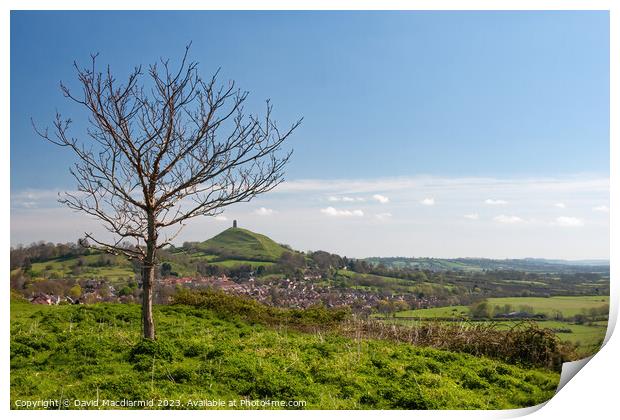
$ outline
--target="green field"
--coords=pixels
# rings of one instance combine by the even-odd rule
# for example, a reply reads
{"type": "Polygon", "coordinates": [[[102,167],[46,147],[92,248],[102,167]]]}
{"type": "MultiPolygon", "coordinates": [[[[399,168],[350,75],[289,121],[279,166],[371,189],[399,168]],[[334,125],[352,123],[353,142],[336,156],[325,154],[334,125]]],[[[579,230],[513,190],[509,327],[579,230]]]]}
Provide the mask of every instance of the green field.
{"type": "Polygon", "coordinates": [[[449,306],[447,307],[438,307],[425,309],[411,310],[399,311],[394,314],[395,317],[403,317],[407,318],[411,317],[416,318],[467,318],[469,315],[469,308],[466,306],[449,306]]]}
{"type": "Polygon", "coordinates": [[[576,315],[593,308],[598,308],[609,304],[609,296],[555,296],[550,298],[538,297],[516,298],[492,298],[487,301],[493,306],[497,305],[502,306],[507,304],[512,305],[516,310],[522,305],[531,306],[536,313],[543,313],[551,317],[555,311],[561,312],[563,316],[568,317],[576,315]]]}
{"type": "Polygon", "coordinates": [[[237,317],[219,315],[210,310],[178,305],[154,307],[159,339],[156,344],[146,344],[140,341],[140,314],[138,306],[114,304],[74,305],[47,307],[12,301],[11,306],[11,405],[18,399],[35,400],[62,398],[88,400],[92,399],[179,400],[180,408],[186,408],[187,400],[238,399],[304,401],[309,409],[501,409],[531,406],[544,402],[553,396],[559,379],[558,373],[542,369],[528,369],[486,358],[386,341],[370,339],[355,340],[331,333],[303,333],[287,327],[272,327],[259,323],[244,321],[237,317]]]}
{"type": "MultiPolygon", "coordinates": [[[[530,297],[526,298],[517,297],[509,298],[491,298],[487,299],[491,307],[510,305],[516,310],[525,305],[533,308],[535,313],[543,313],[550,317],[559,312],[565,317],[571,317],[593,308],[597,308],[609,304],[609,297],[601,296],[559,296],[547,298],[530,297]]],[[[581,355],[590,355],[598,351],[606,333],[607,323],[603,322],[580,324],[572,322],[546,320],[537,322],[541,327],[556,330],[568,330],[572,332],[555,332],[561,340],[574,344],[581,355]]],[[[398,311],[385,321],[406,325],[416,325],[420,322],[426,322],[438,318],[442,319],[446,322],[461,322],[466,325],[470,315],[468,306],[450,306],[416,310],[398,311]],[[456,321],[448,321],[449,317],[456,321]]],[[[509,328],[522,321],[475,321],[475,323],[492,323],[501,329],[509,328]]],[[[380,318],[385,317],[378,314],[374,316],[380,318]]]]}
{"type": "MultiPolygon", "coordinates": [[[[520,306],[529,306],[533,308],[535,313],[543,313],[549,316],[553,316],[554,312],[559,312],[566,317],[570,317],[579,314],[592,308],[597,308],[609,304],[609,296],[557,296],[548,298],[538,297],[521,297],[499,298],[489,298],[487,300],[491,307],[498,306],[511,305],[515,310],[519,310],[520,306]]],[[[469,317],[469,308],[466,306],[450,306],[425,309],[401,311],[396,313],[396,317],[442,318],[458,317],[469,317]]]]}
{"type": "Polygon", "coordinates": [[[440,292],[451,291],[454,287],[451,285],[446,285],[428,282],[415,282],[410,280],[364,273],[360,273],[349,270],[341,269],[336,272],[337,276],[346,278],[349,284],[349,287],[358,289],[380,291],[390,290],[395,292],[416,293],[422,293],[430,295],[440,292]]]}
{"type": "Polygon", "coordinates": [[[105,257],[110,259],[113,263],[113,265],[97,267],[87,265],[92,264],[97,262],[101,258],[103,254],[94,254],[78,257],[53,259],[45,262],[35,263],[32,264],[31,272],[33,278],[47,277],[48,278],[64,278],[77,277],[72,272],[73,268],[77,265],[81,258],[85,265],[82,265],[79,277],[84,278],[106,278],[113,282],[129,278],[133,278],[135,274],[128,260],[123,257],[118,257],[105,255],[105,257]]]}

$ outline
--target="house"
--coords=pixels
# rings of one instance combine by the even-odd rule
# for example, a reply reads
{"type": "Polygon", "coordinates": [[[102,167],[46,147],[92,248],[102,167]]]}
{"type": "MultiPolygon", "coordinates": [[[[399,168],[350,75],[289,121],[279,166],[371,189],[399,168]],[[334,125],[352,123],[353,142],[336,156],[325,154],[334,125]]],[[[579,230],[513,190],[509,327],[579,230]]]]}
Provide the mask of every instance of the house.
{"type": "Polygon", "coordinates": [[[30,299],[30,302],[35,304],[56,305],[60,303],[61,299],[59,296],[52,295],[48,295],[43,293],[41,293],[30,299]]]}

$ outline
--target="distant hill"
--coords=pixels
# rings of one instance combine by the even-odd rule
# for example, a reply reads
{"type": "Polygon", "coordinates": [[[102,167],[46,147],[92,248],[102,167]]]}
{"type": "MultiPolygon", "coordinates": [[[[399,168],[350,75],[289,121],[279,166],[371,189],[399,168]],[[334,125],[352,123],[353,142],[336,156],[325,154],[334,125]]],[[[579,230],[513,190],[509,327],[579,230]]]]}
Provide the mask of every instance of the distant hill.
{"type": "Polygon", "coordinates": [[[515,259],[457,258],[452,259],[432,258],[385,257],[372,257],[364,259],[371,264],[382,264],[391,268],[409,268],[436,271],[450,270],[467,271],[498,270],[513,270],[537,273],[569,273],[582,272],[609,273],[609,262],[604,260],[585,260],[579,261],[557,260],[550,260],[533,258],[515,259]]]}
{"type": "Polygon", "coordinates": [[[281,257],[284,252],[294,252],[277,243],[265,235],[259,234],[246,229],[231,227],[210,239],[195,245],[196,249],[210,255],[216,255],[221,258],[254,261],[260,261],[275,262],[281,257]]]}

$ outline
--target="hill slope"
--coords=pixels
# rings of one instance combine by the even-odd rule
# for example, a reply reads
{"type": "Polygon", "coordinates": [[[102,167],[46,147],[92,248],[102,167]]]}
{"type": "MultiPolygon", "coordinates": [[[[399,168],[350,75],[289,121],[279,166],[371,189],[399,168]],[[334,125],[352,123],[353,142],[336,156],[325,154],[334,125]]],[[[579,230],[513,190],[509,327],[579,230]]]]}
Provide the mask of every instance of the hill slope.
{"type": "Polygon", "coordinates": [[[482,357],[372,339],[355,340],[331,333],[319,334],[306,333],[243,321],[236,317],[226,317],[213,311],[178,305],[155,306],[155,315],[158,327],[157,344],[141,343],[140,338],[140,310],[138,305],[97,304],[93,305],[41,306],[11,301],[11,408],[19,400],[48,400],[61,395],[72,403],[76,400],[155,400],[156,405],[160,399],[180,400],[178,405],[156,406],[151,408],[189,408],[188,400],[270,400],[305,401],[309,409],[502,409],[536,405],[553,397],[560,375],[547,370],[525,368],[482,357]]]}
{"type": "Polygon", "coordinates": [[[223,258],[256,261],[265,261],[274,262],[278,260],[284,252],[291,252],[291,251],[275,242],[267,236],[250,231],[246,229],[232,227],[224,231],[212,238],[199,244],[197,248],[205,253],[216,255],[223,258]]]}

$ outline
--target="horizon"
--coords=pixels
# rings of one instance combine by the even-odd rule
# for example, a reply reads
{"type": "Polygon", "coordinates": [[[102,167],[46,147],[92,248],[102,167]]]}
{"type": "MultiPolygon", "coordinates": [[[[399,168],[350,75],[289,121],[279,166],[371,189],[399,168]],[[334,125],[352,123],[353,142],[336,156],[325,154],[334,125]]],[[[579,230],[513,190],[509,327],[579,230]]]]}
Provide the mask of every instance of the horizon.
{"type": "Polygon", "coordinates": [[[305,121],[290,141],[294,152],[283,184],[249,202],[231,206],[217,217],[193,219],[178,239],[179,243],[209,238],[233,219],[299,250],[320,249],[343,255],[426,255],[430,258],[609,260],[609,14],[603,11],[321,12],[140,12],[12,11],[11,20],[11,246],[45,240],[56,242],[76,241],[85,231],[106,235],[99,224],[57,204],[57,192],[74,190],[75,184],[68,172],[72,157],[63,149],[46,143],[33,133],[29,118],[46,127],[57,109],[76,121],[72,134],[83,139],[86,115],[63,98],[58,88],[59,79],[76,88],[73,60],[84,63],[92,52],[100,52],[99,65],[109,65],[121,81],[132,65],[151,63],[164,56],[176,64],[185,45],[192,40],[190,58],[199,62],[200,75],[208,77],[221,66],[222,83],[232,79],[250,92],[248,111],[262,113],[264,100],[271,97],[276,118],[282,127],[303,116],[305,121]],[[184,29],[164,36],[158,29],[164,22],[184,29]]]}
{"type": "MultiPolygon", "coordinates": [[[[370,259],[377,258],[382,259],[386,258],[401,259],[429,259],[452,260],[493,260],[497,261],[506,260],[540,260],[548,262],[556,261],[580,263],[581,261],[585,266],[587,262],[602,263],[609,265],[610,260],[602,258],[571,259],[536,257],[532,256],[515,258],[511,257],[501,257],[493,258],[481,256],[460,256],[442,257],[426,256],[422,255],[416,256],[394,255],[371,255],[373,256],[354,257],[350,257],[356,259],[370,259]]],[[[268,232],[256,232],[250,229],[243,227],[231,225],[212,236],[202,241],[192,241],[188,243],[199,243],[204,242],[226,231],[233,229],[239,229],[266,236],[280,245],[289,246],[288,244],[277,241],[269,236],[268,232]]],[[[78,244],[78,240],[73,241],[61,242],[46,241],[44,238],[27,244],[20,243],[15,245],[11,244],[11,248],[26,247],[34,245],[38,243],[69,244],[78,244]]],[[[294,249],[294,251],[306,253],[322,251],[340,255],[342,257],[348,257],[346,254],[341,255],[337,253],[324,249],[316,249],[310,250],[294,249]]],[[[185,242],[171,245],[175,248],[182,248],[185,242]]],[[[237,219],[233,221],[238,223],[237,219]]]]}

